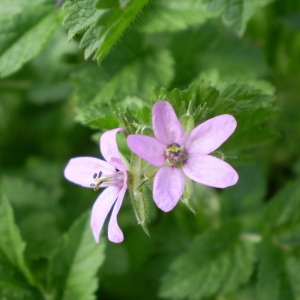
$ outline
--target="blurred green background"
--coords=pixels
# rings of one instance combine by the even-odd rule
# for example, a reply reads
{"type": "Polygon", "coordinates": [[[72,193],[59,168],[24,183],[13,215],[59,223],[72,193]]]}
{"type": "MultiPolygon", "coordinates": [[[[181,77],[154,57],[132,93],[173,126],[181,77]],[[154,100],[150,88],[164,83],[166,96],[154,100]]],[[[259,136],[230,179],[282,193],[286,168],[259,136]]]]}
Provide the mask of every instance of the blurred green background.
{"type": "MultiPolygon", "coordinates": [[[[221,17],[211,18],[190,16],[185,10],[171,11],[172,6],[162,9],[157,1],[150,2],[99,66],[95,61],[83,59],[83,50],[78,49],[80,36],[68,43],[66,28],[61,25],[64,14],[49,1],[39,1],[56,15],[57,26],[41,51],[16,71],[0,79],[0,192],[11,202],[15,221],[26,244],[25,259],[39,284],[34,284],[21,272],[20,279],[11,290],[7,287],[17,278],[6,274],[19,274],[18,265],[7,261],[4,239],[0,240],[1,257],[0,262],[0,299],[72,299],[64,290],[68,286],[49,280],[49,257],[55,257],[54,251],[62,236],[83,213],[89,211],[96,197],[96,193],[71,184],[64,179],[63,170],[69,159],[76,156],[99,156],[97,141],[99,131],[119,125],[113,114],[112,108],[122,102],[142,111],[144,106],[149,119],[149,107],[153,88],[186,89],[193,81],[203,79],[215,85],[228,81],[241,81],[259,88],[267,95],[275,96],[275,109],[270,114],[271,118],[262,125],[271,128],[278,137],[248,148],[249,161],[233,162],[241,177],[237,185],[222,192],[197,186],[191,202],[197,212],[195,216],[181,204],[171,214],[165,214],[153,207],[153,213],[149,226],[151,237],[146,236],[136,221],[128,195],[119,215],[119,221],[125,236],[125,242],[119,245],[107,243],[104,232],[102,241],[105,253],[92,272],[100,283],[94,287],[98,299],[156,299],[162,296],[172,299],[300,299],[299,270],[290,266],[300,266],[299,224],[300,204],[298,187],[300,172],[300,2],[296,0],[281,1],[277,0],[257,9],[247,24],[244,35],[240,35],[240,29],[222,24],[221,17]],[[227,289],[221,284],[194,293],[195,297],[187,292],[177,296],[169,285],[184,278],[170,278],[180,266],[180,261],[173,265],[173,271],[161,280],[177,257],[188,252],[192,243],[199,254],[208,255],[197,243],[206,242],[221,248],[235,238],[236,219],[249,231],[253,228],[255,244],[265,233],[264,244],[258,253],[273,253],[274,256],[261,254],[265,272],[274,274],[274,284],[279,286],[278,291],[272,291],[272,278],[256,265],[260,258],[249,259],[249,274],[227,289]],[[268,217],[272,220],[291,203],[285,217],[294,223],[288,229],[289,235],[276,222],[268,228],[260,223],[260,218],[272,201],[280,203],[268,217]],[[154,73],[144,83],[138,83],[134,94],[126,92],[135,78],[134,72],[141,74],[149,70],[154,73]],[[166,10],[178,21],[168,29],[166,10]],[[98,98],[104,97],[106,101],[95,102],[89,106],[88,99],[95,99],[98,92],[98,98]],[[182,28],[178,24],[181,17],[184,21],[182,28]],[[221,231],[213,231],[222,223],[221,231]],[[120,72],[124,72],[126,80],[121,78],[120,72]],[[226,236],[229,231],[229,236],[222,241],[221,236],[226,236]],[[279,248],[268,252],[274,245],[279,248]],[[97,118],[90,118],[94,111],[97,118]]],[[[1,14],[0,33],[0,55],[4,55],[7,29],[4,25],[9,15],[1,14]]],[[[76,294],[73,299],[94,299],[76,294]]],[[[193,265],[182,264],[194,272],[193,265]]],[[[32,9],[29,3],[25,13],[32,9]]],[[[15,35],[23,36],[21,31],[15,35]]],[[[172,1],[178,4],[184,1],[172,1]]]]}

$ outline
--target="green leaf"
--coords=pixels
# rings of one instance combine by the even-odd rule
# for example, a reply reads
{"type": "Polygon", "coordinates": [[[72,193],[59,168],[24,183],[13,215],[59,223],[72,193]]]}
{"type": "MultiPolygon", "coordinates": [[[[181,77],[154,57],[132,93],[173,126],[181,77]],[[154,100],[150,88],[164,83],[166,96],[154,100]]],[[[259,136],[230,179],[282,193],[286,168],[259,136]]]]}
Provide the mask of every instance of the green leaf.
{"type": "Polygon", "coordinates": [[[58,203],[62,193],[60,183],[60,177],[61,169],[54,164],[50,165],[44,161],[40,160],[31,159],[23,170],[23,177],[2,176],[0,183],[0,191],[8,197],[14,206],[16,214],[18,217],[18,222],[22,235],[27,242],[27,255],[28,259],[35,259],[48,256],[52,250],[59,236],[59,223],[62,217],[62,213],[61,208],[58,203]],[[47,229],[47,235],[43,232],[47,229]],[[27,176],[31,180],[26,180],[27,176]]]}
{"type": "Polygon", "coordinates": [[[292,227],[299,224],[300,220],[300,196],[299,198],[300,190],[300,180],[298,179],[292,182],[291,182],[285,186],[282,190],[271,199],[265,209],[264,217],[263,222],[264,227],[276,232],[280,229],[288,230],[292,227]]]}
{"type": "Polygon", "coordinates": [[[278,300],[293,300],[299,299],[300,294],[299,291],[299,282],[297,282],[297,276],[295,279],[295,270],[300,267],[300,263],[299,259],[289,255],[273,243],[269,237],[266,237],[261,245],[259,252],[260,262],[259,266],[258,281],[257,291],[258,289],[259,300],[267,300],[271,299],[278,300]]]}
{"type": "Polygon", "coordinates": [[[109,1],[103,0],[82,0],[78,1],[72,0],[68,0],[63,7],[67,14],[64,20],[64,24],[69,30],[68,36],[70,41],[76,34],[81,34],[81,41],[79,46],[81,49],[85,49],[85,57],[86,59],[92,56],[95,59],[99,62],[103,59],[140,11],[147,4],[148,0],[133,0],[123,1],[113,0],[109,1]]]}
{"type": "Polygon", "coordinates": [[[292,289],[295,295],[295,298],[298,299],[300,298],[300,275],[299,271],[300,267],[300,260],[299,255],[288,255],[286,259],[286,266],[287,270],[290,280],[292,289]]]}
{"type": "Polygon", "coordinates": [[[35,283],[31,273],[26,264],[24,256],[25,243],[22,239],[18,228],[15,223],[14,218],[12,207],[6,197],[3,196],[0,207],[0,248],[3,253],[9,262],[19,270],[28,281],[32,284],[35,283]]]}
{"type": "Polygon", "coordinates": [[[28,9],[34,5],[39,5],[44,3],[48,1],[46,0],[1,0],[1,6],[0,15],[0,19],[5,18],[9,15],[14,15],[20,13],[25,10],[28,9]]]}
{"type": "Polygon", "coordinates": [[[59,25],[59,19],[56,11],[54,11],[52,6],[34,4],[29,8],[18,13],[12,16],[7,16],[0,19],[0,77],[8,76],[20,68],[27,62],[39,53],[50,38],[58,25],[59,25]]]}
{"type": "Polygon", "coordinates": [[[59,227],[62,216],[55,211],[51,210],[45,211],[33,211],[29,214],[23,216],[19,223],[20,228],[22,235],[27,242],[27,249],[26,253],[29,260],[33,261],[42,258],[50,257],[49,256],[55,246],[58,239],[61,235],[60,227],[59,227]],[[46,230],[47,234],[44,234],[46,230]]]}
{"type": "Polygon", "coordinates": [[[222,210],[226,216],[240,217],[241,215],[256,212],[261,209],[267,190],[267,183],[262,168],[258,165],[247,165],[239,169],[239,181],[235,187],[228,189],[224,190],[222,194],[222,205],[223,209],[222,210]]]}
{"type": "Polygon", "coordinates": [[[170,0],[166,1],[154,0],[146,7],[142,17],[138,24],[139,30],[149,33],[159,32],[166,31],[171,31],[182,30],[188,27],[193,25],[197,25],[201,24],[205,22],[209,16],[209,13],[207,12],[206,5],[200,0],[187,0],[183,1],[179,0],[170,0]]]}
{"type": "Polygon", "coordinates": [[[249,148],[274,139],[279,136],[270,129],[265,123],[277,112],[274,106],[273,108],[274,98],[272,95],[265,94],[255,87],[242,83],[223,83],[218,86],[219,90],[219,94],[212,106],[212,111],[216,115],[226,112],[231,114],[236,117],[238,125],[236,130],[230,139],[221,148],[226,150],[231,148],[236,150],[249,148]]]}
{"type": "Polygon", "coordinates": [[[234,291],[241,285],[247,282],[253,270],[253,263],[255,262],[254,245],[242,239],[239,224],[235,222],[230,222],[217,229],[210,229],[205,232],[193,242],[191,248],[185,253],[173,261],[168,272],[164,277],[160,291],[160,297],[177,298],[200,299],[217,294],[221,295],[230,293],[234,291]]]}
{"type": "Polygon", "coordinates": [[[54,207],[58,200],[60,195],[60,191],[58,190],[57,186],[53,189],[48,190],[35,184],[31,181],[24,180],[23,178],[17,177],[8,176],[4,176],[1,180],[0,185],[0,189],[2,193],[8,196],[11,201],[18,209],[22,208],[38,210],[42,210],[49,209],[54,207]]]}
{"type": "Polygon", "coordinates": [[[142,95],[146,98],[150,93],[153,87],[157,87],[161,85],[168,85],[173,77],[173,60],[170,54],[167,50],[162,50],[150,51],[150,49],[141,57],[137,55],[121,62],[119,66],[116,70],[112,70],[111,64],[105,64],[100,68],[93,66],[78,71],[73,77],[74,93],[74,98],[76,105],[77,115],[77,119],[81,122],[95,125],[99,124],[106,128],[111,128],[110,124],[116,126],[115,122],[111,119],[112,111],[116,110],[116,105],[126,108],[131,108],[135,110],[140,107],[142,109],[145,103],[141,100],[137,101],[132,101],[130,96],[142,95]],[[106,126],[104,126],[103,120],[108,120],[106,126]]]}
{"type": "Polygon", "coordinates": [[[273,0],[213,0],[204,0],[204,2],[208,4],[208,9],[212,12],[222,12],[222,20],[224,25],[232,27],[238,35],[242,35],[245,32],[247,23],[251,18],[259,7],[264,6],[271,2],[273,0]]]}
{"type": "Polygon", "coordinates": [[[14,300],[39,300],[44,299],[37,289],[31,286],[16,267],[10,262],[0,249],[0,299],[7,300],[11,299],[14,300]]]}
{"type": "Polygon", "coordinates": [[[60,240],[56,249],[50,259],[49,278],[49,291],[52,296],[52,299],[67,300],[71,299],[84,300],[90,300],[95,299],[94,293],[97,288],[97,275],[98,268],[102,265],[104,258],[105,241],[102,238],[100,245],[94,242],[89,224],[89,214],[85,212],[74,224],[66,235],[60,240]]]}

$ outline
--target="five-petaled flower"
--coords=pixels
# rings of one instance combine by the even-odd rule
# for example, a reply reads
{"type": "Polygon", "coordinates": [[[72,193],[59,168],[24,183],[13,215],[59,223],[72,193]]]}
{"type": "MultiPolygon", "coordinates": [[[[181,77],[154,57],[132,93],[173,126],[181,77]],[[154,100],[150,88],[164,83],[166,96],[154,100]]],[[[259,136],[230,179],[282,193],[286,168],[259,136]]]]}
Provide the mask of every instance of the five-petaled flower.
{"type": "Polygon", "coordinates": [[[166,212],[172,210],[182,196],[185,185],[185,176],[199,183],[210,186],[219,188],[223,188],[234,185],[238,180],[238,174],[228,163],[209,154],[215,150],[228,139],[235,129],[237,124],[235,119],[232,115],[225,114],[217,116],[206,121],[194,128],[190,133],[186,134],[174,111],[172,106],[166,101],[159,101],[154,105],[152,113],[152,122],[155,138],[142,135],[129,135],[127,141],[129,148],[136,154],[155,166],[160,167],[154,178],[153,189],[153,197],[155,202],[160,209],[166,212]]]}
{"type": "Polygon", "coordinates": [[[77,157],[70,160],[65,169],[64,174],[67,179],[74,183],[85,187],[92,188],[96,191],[101,188],[106,188],[98,197],[94,204],[92,209],[90,223],[93,235],[96,242],[99,243],[99,236],[105,220],[111,209],[113,207],[108,227],[108,239],[113,242],[117,243],[122,242],[124,238],[123,233],[119,227],[117,221],[117,215],[122,204],[125,193],[127,189],[127,180],[128,176],[125,165],[121,158],[116,141],[116,136],[117,132],[123,131],[122,127],[105,132],[101,137],[100,142],[100,150],[106,161],[93,157],[77,157]]]}

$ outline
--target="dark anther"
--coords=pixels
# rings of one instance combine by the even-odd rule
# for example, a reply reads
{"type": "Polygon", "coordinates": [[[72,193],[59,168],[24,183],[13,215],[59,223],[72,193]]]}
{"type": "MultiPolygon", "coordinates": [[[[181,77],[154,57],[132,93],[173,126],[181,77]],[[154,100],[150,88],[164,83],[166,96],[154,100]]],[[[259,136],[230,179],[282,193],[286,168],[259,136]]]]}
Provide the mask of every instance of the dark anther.
{"type": "Polygon", "coordinates": [[[98,177],[99,179],[102,175],[102,171],[100,171],[98,175],[98,177]]]}
{"type": "Polygon", "coordinates": [[[95,187],[95,184],[91,183],[90,185],[91,187],[95,187]]]}
{"type": "Polygon", "coordinates": [[[97,174],[96,172],[93,176],[94,180],[95,179],[97,178],[97,174]]]}
{"type": "Polygon", "coordinates": [[[167,148],[169,148],[173,146],[180,148],[180,145],[177,143],[172,143],[168,145],[167,144],[167,148]]]}

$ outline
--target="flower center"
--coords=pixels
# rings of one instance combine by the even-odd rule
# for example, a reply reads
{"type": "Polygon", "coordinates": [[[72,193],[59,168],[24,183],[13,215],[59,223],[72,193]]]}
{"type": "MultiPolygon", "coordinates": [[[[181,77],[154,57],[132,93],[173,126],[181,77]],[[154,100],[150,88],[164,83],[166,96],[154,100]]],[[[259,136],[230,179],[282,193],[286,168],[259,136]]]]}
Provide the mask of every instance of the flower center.
{"type": "Polygon", "coordinates": [[[102,171],[101,170],[98,174],[96,173],[93,174],[93,177],[94,183],[91,183],[90,186],[93,187],[94,191],[98,191],[100,189],[101,185],[104,182],[100,179],[102,175],[102,171]]]}
{"type": "Polygon", "coordinates": [[[117,172],[111,176],[103,178],[102,177],[102,171],[101,171],[98,173],[94,173],[92,177],[93,178],[93,182],[89,185],[95,190],[93,191],[97,191],[102,187],[115,186],[122,187],[124,183],[124,174],[121,172],[117,170],[116,169],[117,172]]]}
{"type": "Polygon", "coordinates": [[[166,149],[166,160],[169,165],[174,166],[181,167],[184,161],[186,160],[187,156],[186,152],[184,151],[184,147],[176,143],[171,143],[173,144],[169,144],[166,149]]]}

